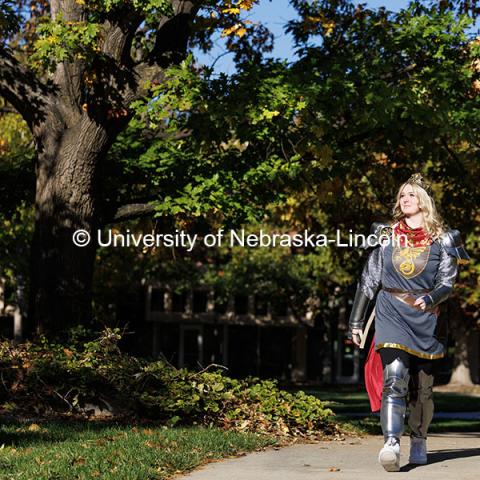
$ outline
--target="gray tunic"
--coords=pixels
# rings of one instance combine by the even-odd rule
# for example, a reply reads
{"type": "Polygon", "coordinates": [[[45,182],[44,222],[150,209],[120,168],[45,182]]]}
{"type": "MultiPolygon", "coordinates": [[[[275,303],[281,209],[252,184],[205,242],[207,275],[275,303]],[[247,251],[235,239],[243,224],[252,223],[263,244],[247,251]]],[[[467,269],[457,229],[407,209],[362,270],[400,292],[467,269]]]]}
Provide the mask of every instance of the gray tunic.
{"type": "MultiPolygon", "coordinates": [[[[451,292],[457,273],[457,258],[437,240],[431,244],[419,247],[402,247],[390,243],[376,247],[370,254],[362,275],[363,279],[361,283],[362,289],[369,298],[373,298],[380,286],[402,290],[414,290],[427,289],[442,293],[441,301],[445,300],[451,292]]],[[[421,358],[432,359],[444,357],[444,348],[434,335],[438,316],[437,302],[433,304],[430,297],[426,296],[427,309],[423,311],[413,306],[393,293],[381,289],[377,296],[375,311],[375,349],[396,348],[401,349],[421,358]]],[[[427,294],[408,294],[410,303],[417,298],[425,296],[427,294]]]]}
{"type": "MultiPolygon", "coordinates": [[[[434,334],[437,323],[438,308],[423,311],[412,306],[393,294],[382,289],[378,294],[375,309],[375,349],[391,347],[404,350],[418,357],[432,359],[444,357],[444,347],[437,339],[434,334]]],[[[433,289],[435,285],[435,279],[442,256],[448,255],[438,241],[429,246],[413,248],[403,248],[390,244],[385,247],[381,247],[383,256],[383,264],[381,282],[383,287],[405,290],[433,289]]],[[[426,294],[410,294],[415,299],[426,294]]]]}

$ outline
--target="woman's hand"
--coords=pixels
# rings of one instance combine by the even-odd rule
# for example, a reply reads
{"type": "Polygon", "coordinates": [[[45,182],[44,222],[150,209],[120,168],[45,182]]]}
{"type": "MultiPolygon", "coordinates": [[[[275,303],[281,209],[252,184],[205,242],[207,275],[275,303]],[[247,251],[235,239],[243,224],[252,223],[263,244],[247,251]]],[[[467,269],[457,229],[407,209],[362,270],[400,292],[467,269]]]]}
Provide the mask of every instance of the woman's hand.
{"type": "Polygon", "coordinates": [[[414,306],[424,311],[426,308],[426,304],[424,300],[424,297],[420,297],[416,299],[414,303],[414,306]]]}
{"type": "Polygon", "coordinates": [[[353,328],[355,329],[352,329],[352,339],[353,343],[357,346],[360,346],[361,342],[361,338],[362,330],[357,328],[353,328]]]}

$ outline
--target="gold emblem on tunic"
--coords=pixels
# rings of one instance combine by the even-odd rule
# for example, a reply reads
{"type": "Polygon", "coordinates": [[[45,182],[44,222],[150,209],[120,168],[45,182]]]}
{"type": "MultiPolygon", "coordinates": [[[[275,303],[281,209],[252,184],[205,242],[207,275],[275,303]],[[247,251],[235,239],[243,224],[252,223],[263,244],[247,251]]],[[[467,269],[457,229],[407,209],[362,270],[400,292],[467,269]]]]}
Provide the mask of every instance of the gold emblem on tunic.
{"type": "Polygon", "coordinates": [[[424,269],[428,260],[430,248],[427,244],[426,246],[408,247],[404,247],[394,246],[392,253],[392,262],[396,271],[402,275],[405,278],[409,279],[414,277],[421,273],[424,269]]]}

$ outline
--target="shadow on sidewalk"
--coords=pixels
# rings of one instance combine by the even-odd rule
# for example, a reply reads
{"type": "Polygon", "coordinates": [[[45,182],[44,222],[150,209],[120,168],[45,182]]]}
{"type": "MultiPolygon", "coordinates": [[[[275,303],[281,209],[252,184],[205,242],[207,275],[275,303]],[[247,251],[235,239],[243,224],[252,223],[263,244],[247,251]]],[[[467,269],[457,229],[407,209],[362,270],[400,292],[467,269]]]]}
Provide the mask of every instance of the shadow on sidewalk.
{"type": "MultiPolygon", "coordinates": [[[[480,456],[480,448],[472,448],[468,449],[449,449],[433,451],[428,453],[428,461],[427,465],[455,459],[460,458],[465,458],[469,457],[480,456]]],[[[400,469],[400,471],[405,472],[421,467],[424,467],[424,465],[419,465],[407,464],[400,469]]]]}

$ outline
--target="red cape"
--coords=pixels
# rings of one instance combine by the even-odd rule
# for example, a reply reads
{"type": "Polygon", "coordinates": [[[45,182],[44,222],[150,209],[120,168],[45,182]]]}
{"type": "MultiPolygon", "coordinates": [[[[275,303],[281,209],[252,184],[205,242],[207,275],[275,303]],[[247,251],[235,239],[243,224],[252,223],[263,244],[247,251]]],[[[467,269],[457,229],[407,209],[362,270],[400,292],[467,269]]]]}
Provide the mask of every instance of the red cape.
{"type": "Polygon", "coordinates": [[[383,370],[380,355],[374,348],[375,342],[375,336],[372,340],[364,369],[365,377],[365,383],[370,402],[372,412],[378,412],[381,408],[381,402],[383,386],[383,370]]]}

